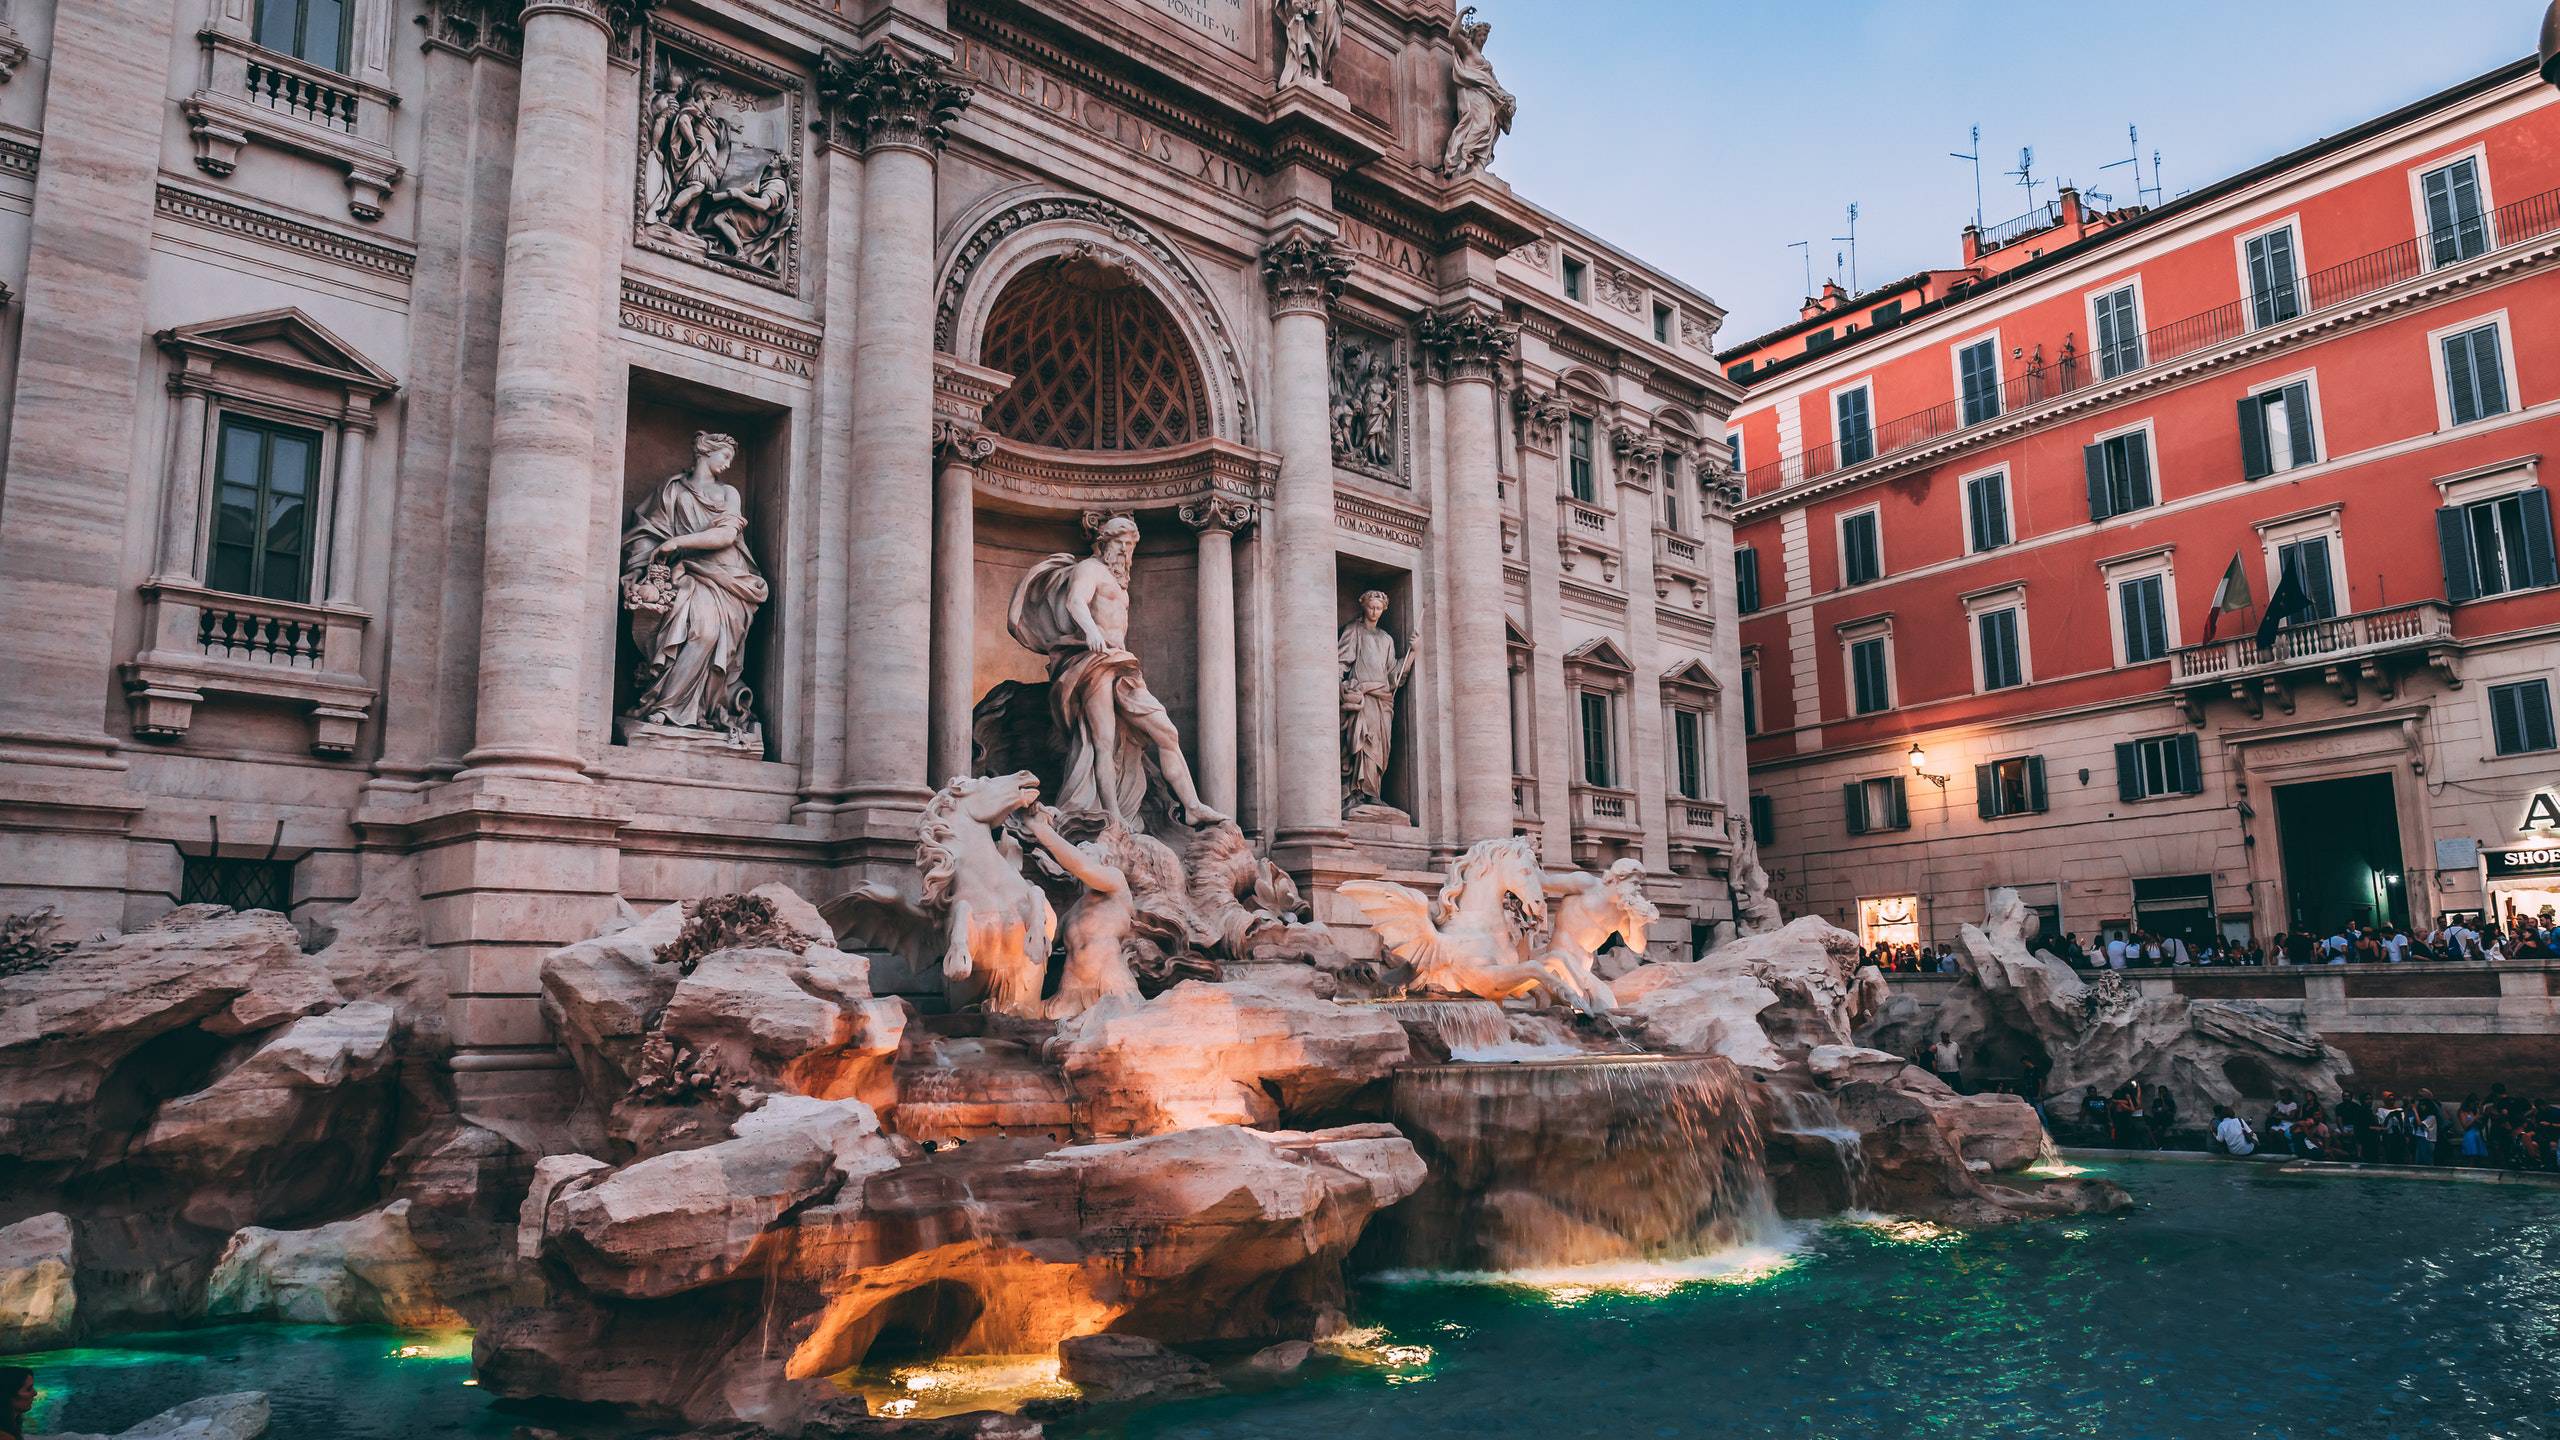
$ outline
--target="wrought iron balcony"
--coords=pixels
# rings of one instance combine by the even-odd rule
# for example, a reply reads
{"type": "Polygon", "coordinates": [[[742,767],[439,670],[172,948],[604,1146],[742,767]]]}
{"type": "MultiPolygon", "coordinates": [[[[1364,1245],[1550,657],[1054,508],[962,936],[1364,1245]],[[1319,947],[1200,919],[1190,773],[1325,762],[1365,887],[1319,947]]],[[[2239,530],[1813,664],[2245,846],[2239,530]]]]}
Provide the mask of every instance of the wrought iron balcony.
{"type": "Polygon", "coordinates": [[[2352,704],[2361,685],[2370,685],[2386,700],[2396,695],[2398,684],[2396,669],[2409,660],[2435,667],[2450,687],[2461,683],[2452,638],[2452,606],[2441,600],[2426,600],[2284,626],[2264,650],[2246,633],[2172,651],[2172,685],[2182,692],[2191,717],[2200,719],[2202,701],[2224,693],[2246,705],[2253,717],[2261,713],[2264,700],[2273,698],[2286,714],[2292,712],[2291,686],[2300,675],[2314,671],[2352,704]]]}

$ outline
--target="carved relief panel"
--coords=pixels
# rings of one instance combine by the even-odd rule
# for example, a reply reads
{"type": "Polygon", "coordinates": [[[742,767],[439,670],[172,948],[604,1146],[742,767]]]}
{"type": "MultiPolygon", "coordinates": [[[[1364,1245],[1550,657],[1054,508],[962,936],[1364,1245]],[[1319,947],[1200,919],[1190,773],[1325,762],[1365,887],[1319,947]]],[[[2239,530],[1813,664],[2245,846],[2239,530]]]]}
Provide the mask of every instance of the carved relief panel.
{"type": "Polygon", "coordinates": [[[665,28],[651,28],[642,60],[644,80],[634,198],[636,242],[643,248],[675,256],[797,294],[804,176],[801,148],[803,92],[795,76],[706,39],[665,28]]]}
{"type": "Polygon", "coordinates": [[[1408,445],[1410,368],[1401,340],[1345,324],[1332,335],[1330,367],[1330,413],[1333,459],[1343,468],[1398,484],[1409,484],[1408,445]]]}

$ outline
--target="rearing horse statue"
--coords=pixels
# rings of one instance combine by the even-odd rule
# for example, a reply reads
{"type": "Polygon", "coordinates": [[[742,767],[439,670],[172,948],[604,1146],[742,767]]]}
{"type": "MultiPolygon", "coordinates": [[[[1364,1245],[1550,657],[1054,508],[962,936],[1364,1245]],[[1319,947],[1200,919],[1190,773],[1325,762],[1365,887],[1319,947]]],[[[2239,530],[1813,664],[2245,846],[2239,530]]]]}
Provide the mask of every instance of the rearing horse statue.
{"type": "Polygon", "coordinates": [[[1375,881],[1347,881],[1338,891],[1359,905],[1379,934],[1386,951],[1415,968],[1412,989],[1501,1000],[1538,989],[1556,989],[1546,972],[1531,962],[1531,942],[1546,920],[1545,882],[1537,856],[1527,838],[1513,837],[1478,842],[1450,866],[1437,903],[1405,886],[1375,881]]]}

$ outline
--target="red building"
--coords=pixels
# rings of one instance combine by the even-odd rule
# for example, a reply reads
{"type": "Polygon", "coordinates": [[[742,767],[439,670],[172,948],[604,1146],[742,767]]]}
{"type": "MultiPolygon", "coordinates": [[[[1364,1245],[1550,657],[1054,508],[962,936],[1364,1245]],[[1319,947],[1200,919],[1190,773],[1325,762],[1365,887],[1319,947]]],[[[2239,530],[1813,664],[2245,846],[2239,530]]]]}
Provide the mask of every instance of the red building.
{"type": "Polygon", "coordinates": [[[1736,525],[1753,814],[1781,902],[1885,939],[1949,940],[1995,885],[2019,888],[2063,932],[2233,933],[2560,904],[2560,822],[2551,676],[2560,622],[2545,456],[2560,451],[2560,95],[2520,62],[2148,210],[2088,211],[2076,193],[1964,242],[1963,266],[1808,302],[1802,319],[1718,356],[1749,392],[1730,433],[1746,489],[1736,525]],[[2264,648],[2253,634],[2280,587],[2302,601],[2264,648]]]}

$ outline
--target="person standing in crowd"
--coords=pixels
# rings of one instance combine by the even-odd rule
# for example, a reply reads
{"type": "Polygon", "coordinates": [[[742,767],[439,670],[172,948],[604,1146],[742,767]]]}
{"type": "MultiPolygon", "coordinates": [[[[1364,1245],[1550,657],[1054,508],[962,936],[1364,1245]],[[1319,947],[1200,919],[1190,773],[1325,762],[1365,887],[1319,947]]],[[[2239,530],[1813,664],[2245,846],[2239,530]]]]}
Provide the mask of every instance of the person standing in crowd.
{"type": "Polygon", "coordinates": [[[2152,1149],[2164,1149],[2176,1126],[2177,1106],[2173,1095],[2165,1085],[2154,1087],[2147,1110],[2147,1121],[2152,1149]]]}
{"type": "Polygon", "coordinates": [[[1932,1070],[1949,1088],[1963,1094],[1961,1075],[1961,1049],[1951,1032],[1941,1032],[1931,1048],[1932,1070]]]}

